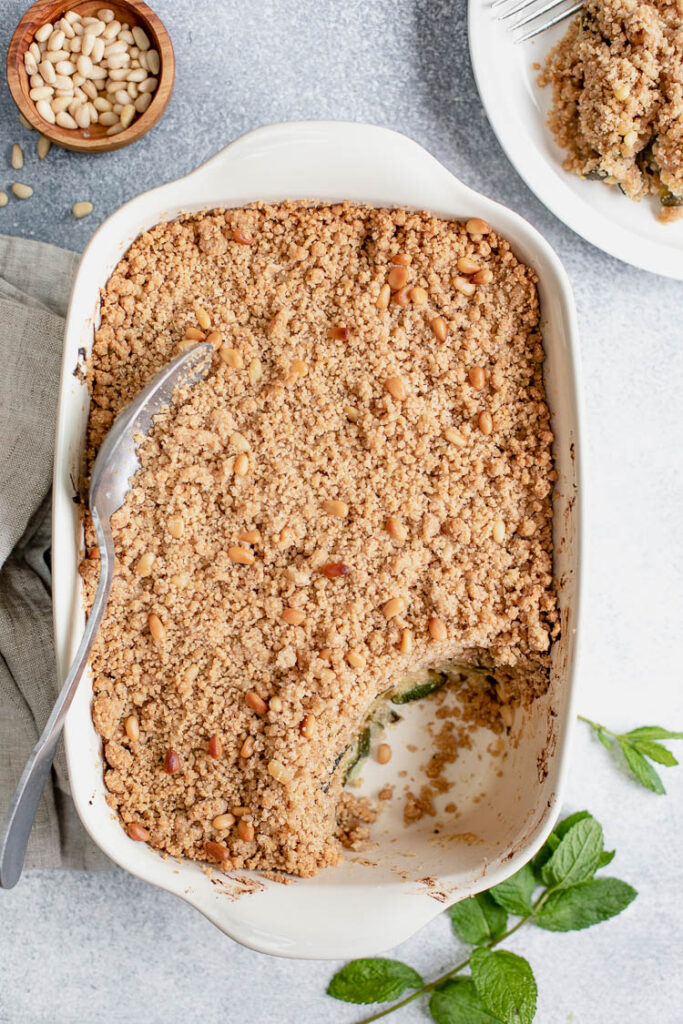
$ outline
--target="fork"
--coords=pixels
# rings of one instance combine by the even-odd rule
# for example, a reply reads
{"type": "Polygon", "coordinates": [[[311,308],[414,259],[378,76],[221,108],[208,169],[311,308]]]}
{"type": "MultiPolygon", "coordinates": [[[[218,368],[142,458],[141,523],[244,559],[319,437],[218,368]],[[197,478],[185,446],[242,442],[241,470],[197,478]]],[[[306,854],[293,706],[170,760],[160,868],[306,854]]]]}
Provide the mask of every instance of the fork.
{"type": "Polygon", "coordinates": [[[548,0],[540,8],[536,6],[541,0],[513,0],[511,7],[510,0],[493,0],[492,7],[498,20],[502,22],[509,22],[508,26],[514,34],[525,26],[529,26],[526,32],[521,35],[514,35],[514,42],[521,43],[547,30],[578,12],[584,4],[584,0],[548,0]],[[537,24],[533,24],[540,18],[544,19],[537,24]]]}

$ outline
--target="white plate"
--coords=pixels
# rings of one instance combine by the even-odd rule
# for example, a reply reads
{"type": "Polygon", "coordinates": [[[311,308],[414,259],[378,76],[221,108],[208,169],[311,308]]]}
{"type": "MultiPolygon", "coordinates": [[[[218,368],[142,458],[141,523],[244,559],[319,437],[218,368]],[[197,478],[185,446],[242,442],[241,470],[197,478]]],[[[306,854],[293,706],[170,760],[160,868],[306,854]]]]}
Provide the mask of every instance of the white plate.
{"type": "Polygon", "coordinates": [[[655,218],[658,206],[655,197],[634,204],[616,188],[609,188],[600,182],[583,180],[561,168],[565,153],[556,145],[546,122],[552,91],[550,86],[540,90],[536,83],[537,72],[531,67],[534,62],[542,64],[545,56],[567,29],[567,21],[523,44],[515,44],[504,24],[495,19],[490,0],[469,0],[469,35],[471,59],[478,89],[492,127],[510,160],[532,191],[560,219],[585,239],[618,259],[657,274],[683,280],[683,219],[671,224],[662,224],[655,218]]]}
{"type": "MultiPolygon", "coordinates": [[[[53,548],[55,629],[59,676],[64,677],[84,626],[78,565],[82,537],[73,484],[82,458],[89,394],[75,370],[83,350],[89,354],[98,313],[99,291],[133,239],[145,228],[181,212],[215,206],[236,206],[258,199],[351,200],[379,205],[407,205],[454,218],[483,217],[510,239],[519,257],[538,270],[546,352],[546,385],[556,439],[555,457],[559,475],[555,513],[556,574],[560,583],[563,635],[554,647],[551,687],[527,715],[518,715],[504,762],[489,753],[491,734],[482,731],[474,750],[458,759],[452,772],[460,818],[450,826],[460,837],[434,836],[432,818],[405,828],[398,798],[372,829],[377,848],[366,855],[350,855],[338,866],[287,886],[256,878],[257,892],[236,897],[246,872],[208,878],[196,862],[164,859],[146,845],[129,840],[105,802],[100,743],[90,719],[91,692],[87,680],[78,692],[66,723],[65,740],[72,790],[78,812],[91,836],[112,859],[132,873],[187,900],[230,936],[260,951],[290,956],[345,957],[372,954],[401,942],[454,901],[501,881],[520,867],[540,846],[556,820],[567,762],[579,611],[579,572],[581,505],[576,366],[577,332],[573,300],[565,272],[547,242],[519,216],[469,190],[417,144],[395,132],[363,125],[313,122],[265,127],[239,139],[189,176],[146,193],[126,204],[100,227],[84,253],[73,289],[66,326],[54,474],[53,548]]],[[[429,713],[429,702],[409,713],[392,740],[396,754],[387,770],[370,764],[365,772],[365,788],[376,794],[380,780],[399,782],[397,772],[410,764],[406,743],[421,738],[420,716],[429,713]]]]}

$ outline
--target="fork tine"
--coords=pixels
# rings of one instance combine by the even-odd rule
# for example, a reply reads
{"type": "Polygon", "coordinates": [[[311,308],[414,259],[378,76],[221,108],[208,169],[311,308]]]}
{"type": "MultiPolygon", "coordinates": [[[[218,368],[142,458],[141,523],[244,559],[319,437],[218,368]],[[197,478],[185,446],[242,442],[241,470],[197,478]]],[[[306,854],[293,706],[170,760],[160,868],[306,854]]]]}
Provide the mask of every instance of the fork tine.
{"type": "MultiPolygon", "coordinates": [[[[565,0],[549,0],[544,6],[531,12],[511,25],[512,30],[519,29],[544,14],[561,7],[565,0]]],[[[524,6],[530,6],[528,5],[536,0],[525,0],[524,6]]]]}
{"type": "Polygon", "coordinates": [[[510,1],[508,0],[493,0],[493,2],[491,5],[491,9],[496,8],[501,6],[510,1]]]}
{"type": "MultiPolygon", "coordinates": [[[[518,0],[518,2],[512,7],[499,15],[498,20],[503,21],[522,13],[525,9],[534,5],[538,0],[518,0]]],[[[562,0],[553,0],[553,3],[557,3],[562,2],[562,0]]]]}
{"type": "Polygon", "coordinates": [[[560,22],[578,12],[584,6],[584,0],[579,0],[563,12],[559,13],[556,17],[545,23],[532,29],[523,35],[515,39],[515,43],[522,43],[551,28],[560,22]]]}

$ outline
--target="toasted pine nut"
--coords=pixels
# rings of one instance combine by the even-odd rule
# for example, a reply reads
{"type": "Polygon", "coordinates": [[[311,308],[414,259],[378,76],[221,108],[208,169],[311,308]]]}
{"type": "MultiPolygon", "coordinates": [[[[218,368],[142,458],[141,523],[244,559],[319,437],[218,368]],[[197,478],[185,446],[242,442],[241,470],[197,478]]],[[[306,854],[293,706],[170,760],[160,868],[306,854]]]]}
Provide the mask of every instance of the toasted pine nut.
{"type": "Polygon", "coordinates": [[[353,668],[359,669],[364,667],[366,663],[365,657],[361,653],[354,649],[350,649],[345,656],[347,663],[353,668]]]}
{"type": "Polygon", "coordinates": [[[234,369],[242,369],[244,365],[243,357],[241,352],[234,348],[229,348],[224,346],[220,350],[220,358],[230,367],[234,369]]]}
{"type": "Polygon", "coordinates": [[[277,760],[270,760],[267,766],[269,774],[277,781],[283,784],[289,783],[292,779],[294,774],[292,770],[283,766],[281,762],[277,760]]]}
{"type": "Polygon", "coordinates": [[[185,338],[194,340],[199,341],[205,341],[205,334],[197,328],[192,327],[188,327],[185,332],[185,338]]]}
{"type": "Polygon", "coordinates": [[[206,342],[212,345],[215,350],[217,350],[221,347],[222,343],[222,337],[220,332],[214,331],[208,334],[206,338],[206,342]]]}
{"type": "Polygon", "coordinates": [[[238,536],[238,540],[254,545],[261,543],[261,534],[256,530],[242,532],[238,536]]]}
{"type": "Polygon", "coordinates": [[[205,331],[209,330],[211,326],[211,319],[208,313],[196,303],[195,303],[193,307],[198,322],[201,328],[205,331]]]}
{"type": "Polygon", "coordinates": [[[255,560],[254,554],[248,549],[237,546],[231,546],[228,550],[228,557],[233,561],[240,564],[249,565],[253,564],[255,560]]]}
{"type": "Polygon", "coordinates": [[[214,759],[221,759],[223,752],[223,746],[221,738],[216,733],[210,737],[208,744],[208,751],[210,756],[214,759]]]}
{"type": "Polygon", "coordinates": [[[160,618],[154,612],[148,615],[148,626],[151,635],[155,643],[160,643],[164,640],[166,633],[165,628],[160,618]]]}
{"type": "Polygon", "coordinates": [[[491,229],[487,222],[479,218],[472,218],[467,221],[465,226],[468,233],[475,235],[487,235],[491,229]]]}
{"type": "Polygon", "coordinates": [[[248,471],[249,460],[246,454],[242,453],[235,458],[234,467],[234,474],[237,476],[242,477],[246,475],[248,471]]]}
{"type": "Polygon", "coordinates": [[[143,577],[148,575],[150,573],[156,557],[153,552],[145,552],[140,558],[137,563],[135,570],[136,575],[143,577]]]}
{"type": "Polygon", "coordinates": [[[387,278],[387,282],[392,291],[398,291],[406,285],[409,279],[409,272],[407,268],[403,266],[395,266],[390,270],[387,278]]]}
{"type": "Polygon", "coordinates": [[[456,266],[458,270],[465,274],[472,274],[476,273],[481,269],[479,264],[474,260],[466,256],[458,258],[456,266]]]}
{"type": "Polygon", "coordinates": [[[128,738],[131,742],[138,742],[140,735],[139,721],[136,715],[131,715],[126,718],[124,724],[125,731],[128,738]]]}
{"type": "Polygon", "coordinates": [[[255,748],[255,739],[251,736],[247,736],[241,746],[239,756],[244,759],[251,757],[255,748]]]}
{"type": "Polygon", "coordinates": [[[219,831],[223,831],[232,827],[236,820],[232,814],[228,813],[224,813],[216,816],[211,823],[213,828],[219,831]]]}
{"type": "Polygon", "coordinates": [[[163,770],[169,774],[173,774],[179,770],[180,766],[180,759],[178,754],[174,749],[169,749],[166,753],[163,763],[163,770]]]}
{"type": "Polygon", "coordinates": [[[336,326],[329,329],[328,334],[329,337],[334,340],[341,340],[346,341],[350,336],[350,329],[342,326],[336,326]]]}
{"type": "Polygon", "coordinates": [[[360,414],[357,409],[353,408],[352,406],[346,405],[343,409],[344,414],[349,421],[356,423],[360,418],[360,414]]]}
{"type": "Polygon", "coordinates": [[[322,503],[322,508],[328,515],[339,517],[347,517],[350,508],[346,502],[339,500],[324,500],[322,503]]]}
{"type": "Polygon", "coordinates": [[[411,256],[405,253],[396,253],[391,259],[391,263],[396,265],[403,266],[408,266],[411,262],[411,256]]]}
{"type": "Polygon", "coordinates": [[[134,841],[147,841],[149,838],[149,831],[137,823],[131,823],[127,825],[126,830],[127,835],[134,841]]]}
{"type": "Polygon", "coordinates": [[[387,764],[391,760],[392,752],[391,746],[385,743],[380,743],[377,749],[377,761],[381,764],[387,764]]]}
{"type": "Polygon", "coordinates": [[[448,333],[448,326],[445,320],[441,317],[436,317],[430,321],[430,326],[435,337],[440,341],[445,341],[448,333]]]}
{"type": "Polygon", "coordinates": [[[430,636],[433,640],[440,641],[446,640],[448,636],[447,629],[442,619],[438,617],[433,617],[429,619],[428,628],[430,636]]]}
{"type": "Polygon", "coordinates": [[[245,229],[238,227],[232,230],[232,237],[234,241],[244,245],[250,245],[254,243],[254,239],[245,229]]]}
{"type": "Polygon", "coordinates": [[[403,598],[399,597],[395,597],[386,601],[382,608],[382,614],[386,620],[390,620],[403,612],[405,605],[403,598]]]}
{"type": "Polygon", "coordinates": [[[178,539],[183,536],[184,528],[184,522],[181,516],[172,516],[167,521],[167,528],[172,537],[178,539]]]}
{"type": "Polygon", "coordinates": [[[400,653],[405,654],[411,653],[413,646],[413,636],[411,630],[407,629],[404,629],[401,634],[399,645],[400,653]]]}
{"type": "Polygon", "coordinates": [[[314,715],[310,714],[303,718],[299,726],[300,733],[307,739],[311,739],[317,734],[317,721],[314,715]]]}
{"type": "Polygon", "coordinates": [[[255,832],[253,825],[240,818],[237,827],[237,831],[240,839],[246,842],[251,842],[254,840],[255,832]]]}
{"type": "Polygon", "coordinates": [[[381,288],[375,305],[381,310],[387,310],[390,301],[391,293],[389,284],[384,284],[381,288]]]}
{"type": "Polygon", "coordinates": [[[386,530],[393,539],[400,543],[404,543],[408,535],[406,527],[402,524],[400,520],[392,516],[387,519],[385,525],[386,530]]]}
{"type": "Polygon", "coordinates": [[[452,283],[456,290],[467,296],[473,295],[476,290],[476,286],[469,280],[463,277],[457,276],[452,279],[452,283]]]}
{"type": "Polygon", "coordinates": [[[250,709],[260,715],[264,715],[268,710],[268,706],[264,700],[254,691],[250,691],[245,694],[245,702],[250,709]]]}
{"type": "Polygon", "coordinates": [[[410,301],[410,287],[404,287],[395,292],[392,297],[392,302],[400,306],[407,306],[410,301]]]}
{"type": "Polygon", "coordinates": [[[476,273],[472,278],[473,282],[478,285],[490,283],[493,279],[493,274],[491,270],[487,268],[485,268],[476,273]]]}
{"type": "Polygon", "coordinates": [[[469,381],[472,387],[477,390],[481,390],[486,385],[486,374],[484,369],[479,366],[474,366],[469,369],[468,376],[469,381]]]}
{"type": "Polygon", "coordinates": [[[205,844],[205,851],[207,856],[213,860],[220,862],[227,862],[230,858],[230,853],[227,847],[223,844],[213,841],[207,841],[205,844]]]}
{"type": "Polygon", "coordinates": [[[275,694],[268,702],[269,706],[269,710],[277,714],[281,713],[284,706],[282,701],[280,697],[275,694]]]}
{"type": "Polygon", "coordinates": [[[444,438],[449,442],[459,447],[464,447],[466,444],[466,440],[460,429],[453,427],[447,427],[443,433],[444,438]]]}
{"type": "Polygon", "coordinates": [[[287,607],[283,610],[281,618],[284,622],[290,625],[299,625],[303,623],[306,617],[304,612],[294,608],[287,607]]]}
{"type": "Polygon", "coordinates": [[[396,401],[402,401],[406,399],[408,393],[406,384],[404,378],[400,376],[394,376],[386,379],[384,385],[385,391],[391,395],[396,401]]]}
{"type": "Polygon", "coordinates": [[[308,374],[308,366],[306,362],[297,358],[298,359],[293,359],[290,365],[288,378],[290,382],[292,382],[308,374]]]}
{"type": "Polygon", "coordinates": [[[428,301],[428,294],[426,290],[419,286],[414,286],[409,293],[411,301],[416,305],[426,305],[428,301]]]}
{"type": "Polygon", "coordinates": [[[250,361],[248,371],[250,380],[252,384],[256,383],[262,376],[262,365],[260,359],[255,358],[250,361]]]}
{"type": "Polygon", "coordinates": [[[350,572],[350,567],[343,563],[328,563],[323,565],[320,571],[327,578],[334,578],[346,575],[350,572]]]}
{"type": "Polygon", "coordinates": [[[487,410],[483,410],[478,417],[478,425],[481,432],[485,435],[490,435],[493,430],[493,422],[491,414],[487,410]]]}
{"type": "Polygon", "coordinates": [[[494,521],[492,532],[492,536],[495,542],[502,544],[505,538],[505,524],[503,520],[499,518],[494,521]]]}

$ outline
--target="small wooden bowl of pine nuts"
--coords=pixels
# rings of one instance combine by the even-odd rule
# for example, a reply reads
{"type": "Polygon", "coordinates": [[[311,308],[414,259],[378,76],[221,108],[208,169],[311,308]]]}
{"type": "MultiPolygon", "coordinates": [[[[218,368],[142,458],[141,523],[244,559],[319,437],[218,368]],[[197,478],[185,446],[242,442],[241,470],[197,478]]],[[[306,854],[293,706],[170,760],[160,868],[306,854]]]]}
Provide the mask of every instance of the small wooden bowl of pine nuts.
{"type": "Polygon", "coordinates": [[[10,92],[21,114],[37,131],[58,145],[71,150],[95,153],[118,149],[138,140],[159,120],[168,103],[174,83],[175,61],[170,37],[159,18],[142,0],[86,0],[69,5],[68,0],[37,0],[22,17],[12,37],[7,55],[7,75],[10,92]]]}

